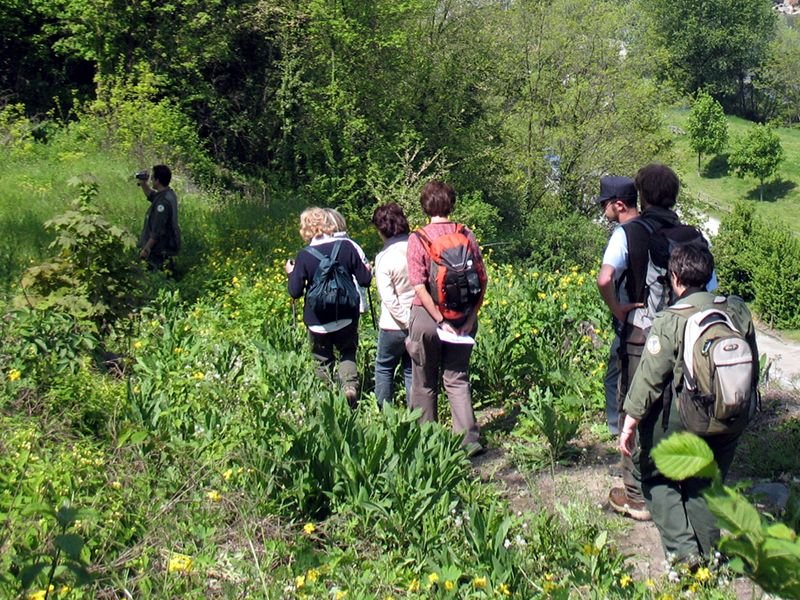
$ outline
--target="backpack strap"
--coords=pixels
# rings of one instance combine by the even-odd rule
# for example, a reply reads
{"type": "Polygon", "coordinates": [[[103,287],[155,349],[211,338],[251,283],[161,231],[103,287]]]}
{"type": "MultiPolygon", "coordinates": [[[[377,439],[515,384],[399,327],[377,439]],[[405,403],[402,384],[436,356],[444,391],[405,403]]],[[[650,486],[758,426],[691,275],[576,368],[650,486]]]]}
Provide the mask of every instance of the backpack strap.
{"type": "MultiPolygon", "coordinates": [[[[700,308],[688,303],[678,303],[665,310],[684,319],[682,338],[685,342],[685,336],[686,326],[690,317],[698,312],[700,308]]],[[[662,430],[667,431],[672,405],[678,393],[678,387],[682,385],[682,381],[677,383],[673,380],[669,399],[666,401],[666,389],[665,392],[665,400],[662,410],[662,430]]],[[[687,371],[682,352],[679,360],[683,365],[683,370],[685,374],[687,371]]],[[[692,377],[691,385],[697,387],[692,377]]]]}
{"type": "Polygon", "coordinates": [[[628,251],[628,265],[622,276],[625,280],[627,294],[631,302],[644,302],[646,298],[645,282],[649,257],[649,239],[657,231],[667,225],[659,219],[654,219],[647,215],[642,215],[622,225],[623,231],[625,232],[628,251]]]}
{"type": "Polygon", "coordinates": [[[340,248],[342,244],[341,240],[337,241],[336,241],[332,250],[330,257],[331,262],[335,262],[337,260],[340,248]]]}
{"type": "Polygon", "coordinates": [[[326,258],[320,251],[315,248],[311,246],[309,246],[305,248],[305,252],[306,251],[319,261],[321,261],[326,258]]]}

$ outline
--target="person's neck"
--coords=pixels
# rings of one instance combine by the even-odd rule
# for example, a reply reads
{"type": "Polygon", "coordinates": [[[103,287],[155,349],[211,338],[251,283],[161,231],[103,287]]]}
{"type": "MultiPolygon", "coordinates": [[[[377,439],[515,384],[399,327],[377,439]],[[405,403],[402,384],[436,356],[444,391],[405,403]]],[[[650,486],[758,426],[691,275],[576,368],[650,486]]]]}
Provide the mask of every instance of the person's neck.
{"type": "Polygon", "coordinates": [[[433,216],[429,219],[431,223],[446,223],[450,222],[449,216],[433,216]]]}
{"type": "Polygon", "coordinates": [[[618,219],[620,224],[624,224],[640,216],[638,210],[634,209],[635,210],[631,210],[623,212],[618,215],[618,219]]]}

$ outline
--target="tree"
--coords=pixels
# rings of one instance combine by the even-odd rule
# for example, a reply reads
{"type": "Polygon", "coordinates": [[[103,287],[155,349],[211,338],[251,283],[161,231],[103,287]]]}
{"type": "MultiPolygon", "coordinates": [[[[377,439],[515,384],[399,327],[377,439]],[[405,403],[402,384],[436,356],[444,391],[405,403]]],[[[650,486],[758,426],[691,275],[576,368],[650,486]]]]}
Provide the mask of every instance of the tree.
{"type": "Polygon", "coordinates": [[[698,172],[700,171],[702,154],[718,153],[726,146],[728,139],[728,124],[722,107],[711,95],[701,91],[692,107],[687,125],[691,148],[698,153],[698,172]]]}
{"type": "Polygon", "coordinates": [[[748,174],[759,179],[759,198],[763,201],[763,182],[775,175],[780,164],[786,157],[779,137],[772,126],[757,124],[748,133],[736,140],[733,150],[729,158],[729,165],[737,176],[743,178],[748,174]]]}
{"type": "Polygon", "coordinates": [[[777,19],[771,0],[639,0],[639,10],[646,27],[639,34],[640,47],[649,47],[659,75],[669,80],[685,94],[705,90],[719,98],[730,98],[742,113],[746,110],[746,84],[769,55],[769,45],[775,34],[777,19]]]}
{"type": "Polygon", "coordinates": [[[769,57],[754,81],[759,101],[758,114],[765,119],[776,119],[787,125],[800,122],[800,60],[796,60],[800,53],[800,31],[785,24],[780,23],[776,37],[771,44],[769,57]]]}

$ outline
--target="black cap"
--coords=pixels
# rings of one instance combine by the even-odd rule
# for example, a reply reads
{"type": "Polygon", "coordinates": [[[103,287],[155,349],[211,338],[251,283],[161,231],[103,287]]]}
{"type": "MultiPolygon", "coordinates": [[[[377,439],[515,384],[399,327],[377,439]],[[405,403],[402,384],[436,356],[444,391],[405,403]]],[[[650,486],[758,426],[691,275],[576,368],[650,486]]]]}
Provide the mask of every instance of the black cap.
{"type": "Polygon", "coordinates": [[[629,177],[619,176],[605,176],[600,179],[600,193],[595,199],[595,203],[599,204],[614,199],[620,199],[626,201],[636,201],[637,197],[637,191],[633,179],[629,177]]]}

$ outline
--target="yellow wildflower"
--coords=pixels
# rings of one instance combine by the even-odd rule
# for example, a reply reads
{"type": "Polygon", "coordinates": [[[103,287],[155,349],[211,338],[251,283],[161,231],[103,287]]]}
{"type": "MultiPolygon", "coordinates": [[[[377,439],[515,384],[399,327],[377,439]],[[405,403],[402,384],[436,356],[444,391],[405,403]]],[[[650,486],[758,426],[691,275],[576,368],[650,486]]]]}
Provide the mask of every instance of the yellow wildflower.
{"type": "Polygon", "coordinates": [[[122,488],[122,483],[117,480],[113,481],[110,484],[113,489],[118,490],[122,488]]]}
{"type": "Polygon", "coordinates": [[[216,490],[211,490],[206,493],[206,495],[207,499],[212,502],[220,502],[222,498],[221,493],[216,490]]]}
{"type": "Polygon", "coordinates": [[[223,479],[227,481],[228,480],[230,479],[233,474],[233,470],[229,468],[225,471],[222,474],[223,479]]]}
{"type": "Polygon", "coordinates": [[[547,298],[547,294],[543,292],[539,292],[538,294],[538,298],[541,300],[543,300],[547,298]]]}
{"type": "Polygon", "coordinates": [[[486,577],[475,577],[472,582],[474,587],[480,589],[486,588],[488,582],[486,577]]]}
{"type": "Polygon", "coordinates": [[[497,590],[499,594],[506,596],[510,596],[511,592],[509,587],[506,583],[502,583],[498,586],[497,590]]]}
{"type": "Polygon", "coordinates": [[[699,584],[695,582],[695,583],[690,584],[688,590],[692,593],[696,593],[698,592],[700,588],[699,584]]]}
{"type": "Polygon", "coordinates": [[[65,596],[71,591],[70,587],[66,585],[62,585],[58,592],[59,597],[61,597],[65,596]]]}
{"type": "Polygon", "coordinates": [[[139,350],[137,349],[141,349],[143,346],[143,342],[140,340],[136,340],[133,344],[133,348],[139,350]]]}
{"type": "Polygon", "coordinates": [[[673,596],[671,594],[665,593],[660,596],[659,595],[659,600],[674,600],[673,596]]]}
{"type": "Polygon", "coordinates": [[[430,573],[427,578],[428,582],[428,588],[430,588],[434,586],[439,580],[439,575],[436,573],[430,573]]]}
{"type": "Polygon", "coordinates": [[[655,585],[656,585],[654,580],[650,578],[649,578],[644,581],[646,587],[651,589],[655,587],[655,585]]]}
{"type": "Polygon", "coordinates": [[[184,351],[182,347],[177,347],[174,349],[174,353],[179,354],[183,353],[184,351]]]}
{"type": "Polygon", "coordinates": [[[309,522],[304,525],[303,530],[305,534],[309,535],[313,534],[316,530],[316,526],[312,523],[309,522]]]}
{"type": "Polygon", "coordinates": [[[319,577],[320,573],[319,570],[311,568],[306,574],[306,581],[309,583],[313,583],[317,581],[319,577]]]}
{"type": "Polygon", "coordinates": [[[168,572],[187,573],[191,573],[193,566],[193,560],[191,557],[184,554],[173,554],[168,561],[167,570],[168,572]]]}
{"type": "Polygon", "coordinates": [[[625,588],[629,585],[631,584],[632,580],[631,576],[627,574],[626,574],[621,577],[619,581],[620,587],[624,589],[625,588]]]}
{"type": "Polygon", "coordinates": [[[545,574],[544,577],[545,580],[550,582],[554,581],[555,577],[553,573],[549,573],[549,572],[545,574]]]}
{"type": "Polygon", "coordinates": [[[296,589],[300,589],[304,587],[305,586],[306,578],[304,575],[300,575],[296,577],[295,578],[295,585],[296,589]]]}
{"type": "Polygon", "coordinates": [[[201,380],[205,379],[205,375],[202,371],[198,371],[194,373],[192,377],[197,380],[201,380]]]}
{"type": "Polygon", "coordinates": [[[538,329],[534,327],[531,331],[531,334],[535,336],[536,335],[538,335],[539,331],[538,329]]]}
{"type": "Polygon", "coordinates": [[[11,369],[8,373],[7,377],[9,381],[13,382],[19,380],[21,376],[21,371],[17,369],[11,369]]]}
{"type": "Polygon", "coordinates": [[[700,567],[694,575],[695,579],[700,582],[708,582],[711,578],[711,574],[708,568],[704,567],[700,567]]]}
{"type": "Polygon", "coordinates": [[[418,592],[420,589],[420,584],[419,580],[415,578],[410,583],[408,587],[408,592],[413,593],[418,592]]]}
{"type": "Polygon", "coordinates": [[[444,584],[444,586],[447,591],[451,591],[455,589],[455,584],[454,582],[450,580],[446,580],[444,584]]]}
{"type": "Polygon", "coordinates": [[[343,600],[347,595],[347,591],[341,590],[337,590],[334,595],[334,600],[343,600]]]}
{"type": "Polygon", "coordinates": [[[563,302],[561,306],[562,310],[567,310],[568,306],[568,304],[563,302]]]}

